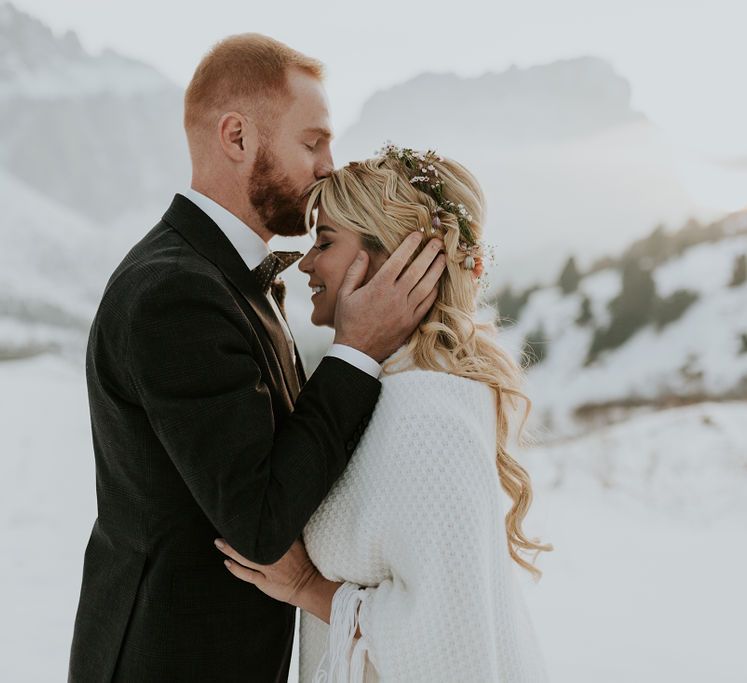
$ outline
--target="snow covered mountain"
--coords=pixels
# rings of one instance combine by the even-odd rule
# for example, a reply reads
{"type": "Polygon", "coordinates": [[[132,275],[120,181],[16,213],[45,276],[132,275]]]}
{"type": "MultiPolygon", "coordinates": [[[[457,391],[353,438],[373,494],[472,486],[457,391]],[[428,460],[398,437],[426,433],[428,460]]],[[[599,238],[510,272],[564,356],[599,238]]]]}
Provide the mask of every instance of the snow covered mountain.
{"type": "MultiPolygon", "coordinates": [[[[581,263],[600,253],[620,252],[657,215],[650,197],[680,208],[688,206],[663,160],[654,158],[662,150],[656,129],[630,106],[630,85],[603,60],[584,58],[468,79],[445,75],[425,75],[371,97],[360,119],[341,140],[337,151],[368,153],[387,135],[416,146],[434,145],[475,167],[486,188],[492,214],[488,240],[497,243],[498,267],[490,272],[494,285],[509,279],[517,288],[538,280],[546,284],[532,293],[517,325],[504,334],[516,346],[542,322],[547,339],[547,357],[530,371],[530,381],[545,386],[535,402],[543,425],[556,425],[562,434],[575,428],[578,409],[602,403],[682,391],[684,381],[695,383],[704,364],[705,394],[719,393],[738,383],[718,360],[733,351],[735,330],[725,331],[718,320],[744,303],[739,289],[706,288],[707,276],[698,278],[698,299],[678,321],[657,332],[650,326],[588,366],[583,361],[596,329],[605,323],[608,303],[619,287],[621,273],[610,267],[585,276],[577,292],[567,295],[547,283],[547,273],[559,272],[560,260],[573,253],[581,263]],[[588,296],[594,323],[583,327],[573,323],[584,296],[588,296]]],[[[107,52],[96,56],[86,53],[73,33],[56,37],[43,23],[6,4],[0,6],[0,200],[5,210],[0,233],[0,354],[10,358],[46,351],[80,347],[107,276],[131,246],[157,221],[169,197],[186,183],[186,155],[181,126],[181,90],[147,65],[107,52]],[[41,125],[49,135],[37,135],[41,125]]],[[[732,239],[693,249],[655,270],[660,297],[697,273],[720,273],[743,243],[736,233],[732,239]]],[[[306,278],[293,269],[289,274],[288,312],[306,357],[312,365],[329,341],[329,332],[310,327],[306,278]]],[[[735,373],[747,356],[739,355],[730,371],[735,373]]]]}
{"type": "Polygon", "coordinates": [[[578,434],[643,411],[710,400],[744,400],[747,396],[747,281],[734,283],[735,263],[747,257],[747,212],[741,212],[713,225],[724,232],[721,238],[696,244],[652,268],[641,256],[643,278],[649,271],[654,283],[650,298],[671,303],[679,298],[685,302],[664,323],[641,319],[630,336],[589,358],[596,334],[610,328],[614,299],[621,294],[621,269],[618,263],[598,268],[581,278],[575,291],[566,293],[554,282],[525,290],[523,308],[502,328],[502,342],[518,355],[527,348],[527,340],[535,340],[533,353],[540,360],[529,367],[527,391],[534,404],[535,424],[545,439],[578,434]],[[678,297],[677,292],[689,292],[688,297],[678,297]]]}
{"type": "Polygon", "coordinates": [[[97,57],[87,54],[73,31],[58,37],[41,22],[18,10],[9,2],[0,6],[0,97],[7,99],[18,96],[46,100],[69,97],[73,93],[82,96],[117,94],[122,96],[154,92],[173,87],[170,82],[149,66],[107,50],[97,57]]]}
{"type": "Polygon", "coordinates": [[[659,222],[680,222],[697,210],[681,183],[672,161],[672,153],[660,132],[643,114],[630,108],[631,87],[605,60],[586,57],[464,79],[452,74],[425,74],[374,95],[363,106],[359,121],[343,134],[336,147],[336,163],[369,156],[387,139],[404,146],[432,148],[465,164],[481,181],[489,205],[487,239],[499,247],[502,266],[496,277],[503,282],[528,282],[555,267],[571,251],[585,260],[624,246],[659,222]]]}
{"type": "Polygon", "coordinates": [[[86,53],[73,32],[57,37],[41,22],[7,3],[0,5],[0,165],[34,189],[93,220],[107,222],[136,207],[153,204],[163,205],[175,190],[188,181],[188,158],[181,124],[182,90],[149,66],[107,50],[98,56],[86,53]]]}

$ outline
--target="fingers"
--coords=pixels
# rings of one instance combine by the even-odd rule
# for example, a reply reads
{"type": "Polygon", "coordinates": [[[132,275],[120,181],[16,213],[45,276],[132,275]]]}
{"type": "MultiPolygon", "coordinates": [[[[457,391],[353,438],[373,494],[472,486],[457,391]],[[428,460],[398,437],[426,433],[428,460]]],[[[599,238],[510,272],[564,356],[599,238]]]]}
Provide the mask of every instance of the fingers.
{"type": "MultiPolygon", "coordinates": [[[[398,283],[406,293],[409,293],[419,282],[426,273],[443,248],[443,242],[438,239],[432,239],[418,255],[406,270],[400,277],[398,283]]],[[[426,291],[429,291],[431,287],[427,287],[426,291]]]]}
{"type": "Polygon", "coordinates": [[[231,574],[244,581],[250,583],[255,584],[257,580],[262,578],[262,574],[259,572],[232,561],[232,560],[227,559],[223,562],[231,574]]]}
{"type": "Polygon", "coordinates": [[[365,251],[360,251],[355,259],[348,269],[338,292],[338,297],[343,296],[348,296],[361,285],[365,277],[367,270],[369,257],[365,251]]]}
{"type": "Polygon", "coordinates": [[[234,549],[223,539],[216,539],[214,542],[217,548],[231,559],[224,560],[224,564],[230,572],[236,577],[246,582],[256,584],[258,580],[262,579],[264,575],[257,569],[262,566],[252,562],[240,554],[234,549]]]}
{"type": "Polygon", "coordinates": [[[437,292],[437,286],[446,266],[446,258],[445,254],[441,253],[433,260],[425,274],[409,293],[408,301],[412,308],[417,308],[432,292],[435,286],[437,292]]]}
{"type": "Polygon", "coordinates": [[[416,327],[425,316],[434,304],[437,298],[439,289],[436,285],[421,303],[415,308],[414,315],[416,322],[417,320],[416,327]]]}
{"type": "Polygon", "coordinates": [[[422,240],[422,234],[419,232],[413,232],[402,242],[383,264],[375,276],[377,278],[388,283],[394,283],[400,276],[404,268],[419,246],[422,240]]]}
{"type": "Polygon", "coordinates": [[[240,565],[253,569],[256,571],[262,566],[252,562],[240,554],[228,544],[226,540],[221,538],[214,541],[217,548],[223,553],[240,565]]]}

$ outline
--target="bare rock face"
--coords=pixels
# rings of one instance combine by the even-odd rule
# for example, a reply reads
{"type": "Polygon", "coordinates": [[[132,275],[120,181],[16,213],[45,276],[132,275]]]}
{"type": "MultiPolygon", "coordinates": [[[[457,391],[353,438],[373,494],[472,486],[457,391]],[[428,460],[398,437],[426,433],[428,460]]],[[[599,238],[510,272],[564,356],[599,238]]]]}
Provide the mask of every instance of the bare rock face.
{"type": "Polygon", "coordinates": [[[484,189],[488,205],[487,240],[498,247],[498,280],[530,282],[549,270],[557,270],[572,251],[585,260],[621,247],[646,233],[659,221],[678,223],[695,209],[672,164],[672,154],[663,135],[645,116],[631,107],[631,85],[604,60],[588,56],[522,69],[513,67],[501,73],[488,73],[471,79],[451,74],[424,74],[374,95],[364,104],[359,120],[342,135],[335,149],[336,163],[368,157],[388,139],[400,145],[423,149],[432,148],[463,163],[476,175],[484,189]]]}

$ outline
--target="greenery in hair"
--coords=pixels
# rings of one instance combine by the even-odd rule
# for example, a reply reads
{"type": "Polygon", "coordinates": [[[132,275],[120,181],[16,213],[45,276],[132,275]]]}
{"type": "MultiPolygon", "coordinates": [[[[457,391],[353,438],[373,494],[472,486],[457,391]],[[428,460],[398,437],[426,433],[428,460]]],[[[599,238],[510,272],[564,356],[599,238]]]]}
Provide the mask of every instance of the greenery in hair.
{"type": "Polygon", "coordinates": [[[466,247],[471,247],[478,243],[471,228],[472,217],[463,204],[456,204],[445,198],[443,191],[444,182],[435,166],[435,162],[443,162],[443,158],[432,150],[422,152],[408,148],[401,148],[388,141],[381,149],[376,152],[376,156],[394,159],[400,163],[406,171],[410,183],[415,187],[430,196],[436,202],[438,209],[433,221],[440,223],[437,212],[445,212],[454,215],[458,224],[461,238],[466,247]]]}

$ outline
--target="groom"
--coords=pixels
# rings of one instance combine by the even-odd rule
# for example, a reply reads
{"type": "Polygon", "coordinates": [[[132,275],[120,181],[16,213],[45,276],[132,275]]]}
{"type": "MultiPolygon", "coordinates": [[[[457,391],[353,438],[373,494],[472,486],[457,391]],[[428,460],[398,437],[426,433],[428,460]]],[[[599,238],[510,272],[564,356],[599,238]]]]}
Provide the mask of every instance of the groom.
{"type": "Polygon", "coordinates": [[[185,126],[193,165],[192,188],[176,196],[160,222],[127,255],[109,280],[90,332],[86,365],[95,458],[98,513],[85,554],[81,594],[74,630],[68,680],[75,683],[275,682],[287,680],[294,627],[294,610],[227,573],[212,539],[223,535],[244,557],[268,565],[284,555],[345,467],[378,400],[380,362],[402,344],[434,301],[442,267],[434,259],[441,245],[434,241],[406,268],[420,240],[416,233],[366,285],[366,254],[351,266],[338,299],[335,342],[308,382],[276,296],[275,276],[297,257],[286,252],[272,254],[265,243],[274,235],[303,235],[303,192],[332,169],[329,119],[319,63],[269,38],[247,33],[221,41],[200,63],[185,95],[185,126]]]}

